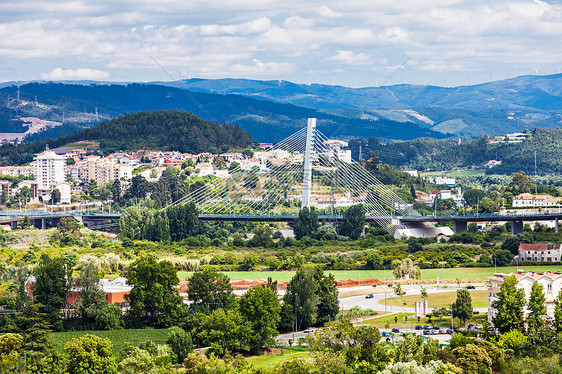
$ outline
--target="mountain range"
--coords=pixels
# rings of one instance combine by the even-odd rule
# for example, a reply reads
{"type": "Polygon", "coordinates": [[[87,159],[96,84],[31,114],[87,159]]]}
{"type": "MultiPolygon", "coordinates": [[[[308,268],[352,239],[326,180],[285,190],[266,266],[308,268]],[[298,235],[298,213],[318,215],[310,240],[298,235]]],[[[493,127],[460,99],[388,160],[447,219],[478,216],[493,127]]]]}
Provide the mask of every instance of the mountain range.
{"type": "Polygon", "coordinates": [[[385,87],[352,88],[340,86],[315,84],[307,85],[283,81],[261,81],[241,79],[192,79],[172,82],[126,83],[80,81],[59,83],[51,82],[9,82],[0,84],[0,132],[17,132],[18,127],[25,131],[27,124],[19,119],[29,117],[63,123],[28,136],[27,140],[51,138],[67,134],[122,114],[146,110],[162,110],[177,109],[191,112],[208,120],[237,125],[250,132],[256,141],[278,141],[305,126],[307,117],[317,117],[319,129],[327,136],[345,139],[374,136],[387,141],[398,141],[424,137],[440,138],[449,137],[473,138],[483,135],[502,134],[536,128],[554,128],[562,126],[562,74],[542,76],[524,76],[472,86],[446,87],[411,85],[397,85],[385,87]]]}

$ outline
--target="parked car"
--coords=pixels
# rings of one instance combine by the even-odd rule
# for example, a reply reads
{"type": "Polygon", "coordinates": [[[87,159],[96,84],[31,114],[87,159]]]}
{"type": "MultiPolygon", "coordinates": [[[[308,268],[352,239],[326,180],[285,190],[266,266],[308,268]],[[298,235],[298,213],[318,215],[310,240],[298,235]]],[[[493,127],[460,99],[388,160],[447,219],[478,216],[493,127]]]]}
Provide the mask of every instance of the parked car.
{"type": "Polygon", "coordinates": [[[473,330],[475,329],[475,325],[473,324],[469,324],[467,327],[468,330],[473,330]]]}
{"type": "Polygon", "coordinates": [[[446,334],[446,330],[444,329],[440,329],[439,332],[439,334],[446,334]]]}
{"type": "Polygon", "coordinates": [[[367,296],[366,294],[366,299],[370,299],[375,297],[374,296],[373,294],[368,294],[367,296]]]}
{"type": "Polygon", "coordinates": [[[449,328],[450,329],[446,329],[446,334],[453,334],[453,330],[449,328]]]}
{"type": "Polygon", "coordinates": [[[421,330],[424,328],[420,325],[416,325],[415,328],[415,330],[421,330]]]}
{"type": "Polygon", "coordinates": [[[481,324],[477,324],[473,327],[478,330],[482,330],[483,329],[483,325],[481,324]]]}
{"type": "Polygon", "coordinates": [[[397,327],[393,328],[390,330],[394,333],[399,333],[400,332],[399,328],[395,328],[397,327]]]}
{"type": "Polygon", "coordinates": [[[302,332],[307,333],[313,333],[314,331],[314,329],[309,327],[310,328],[307,328],[302,332]]]}
{"type": "Polygon", "coordinates": [[[381,333],[382,337],[389,337],[391,336],[390,333],[385,331],[386,332],[383,332],[381,333]]]}
{"type": "Polygon", "coordinates": [[[433,329],[435,330],[439,330],[440,328],[440,327],[438,324],[434,326],[433,329]]]}
{"type": "Polygon", "coordinates": [[[433,328],[429,325],[424,325],[423,329],[429,330],[433,328]]]}
{"type": "Polygon", "coordinates": [[[470,285],[465,288],[467,289],[475,289],[475,286],[474,285],[470,285]]]}
{"type": "Polygon", "coordinates": [[[432,330],[426,330],[428,329],[424,330],[423,331],[423,335],[430,335],[432,334],[432,330]]]}

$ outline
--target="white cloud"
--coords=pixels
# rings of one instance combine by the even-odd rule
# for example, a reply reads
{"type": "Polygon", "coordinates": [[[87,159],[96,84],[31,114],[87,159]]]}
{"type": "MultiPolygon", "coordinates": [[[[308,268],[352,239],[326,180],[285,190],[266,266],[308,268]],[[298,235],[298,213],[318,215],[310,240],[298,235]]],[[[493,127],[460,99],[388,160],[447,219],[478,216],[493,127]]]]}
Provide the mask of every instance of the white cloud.
{"type": "Polygon", "coordinates": [[[331,57],[327,60],[350,65],[361,65],[368,64],[372,61],[369,56],[363,53],[355,54],[353,51],[339,50],[337,55],[331,57]]]}
{"type": "Polygon", "coordinates": [[[72,69],[66,69],[56,68],[49,72],[41,74],[42,79],[47,80],[102,80],[110,78],[110,74],[107,72],[95,69],[84,68],[72,69]]]}
{"type": "Polygon", "coordinates": [[[204,25],[200,26],[201,34],[205,36],[226,35],[245,35],[262,33],[267,31],[271,26],[271,22],[269,18],[265,17],[261,17],[261,18],[253,20],[252,21],[240,24],[226,25],[220,25],[214,24],[204,25]]]}

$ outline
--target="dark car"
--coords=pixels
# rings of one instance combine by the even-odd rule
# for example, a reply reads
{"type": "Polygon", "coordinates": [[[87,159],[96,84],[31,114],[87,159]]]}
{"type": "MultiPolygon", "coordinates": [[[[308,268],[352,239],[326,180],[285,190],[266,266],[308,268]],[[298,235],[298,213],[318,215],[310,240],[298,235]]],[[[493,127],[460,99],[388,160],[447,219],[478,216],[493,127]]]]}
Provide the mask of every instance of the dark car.
{"type": "Polygon", "coordinates": [[[432,334],[432,330],[423,330],[423,335],[430,335],[432,334]]]}
{"type": "Polygon", "coordinates": [[[469,324],[467,327],[468,330],[473,330],[475,329],[475,325],[473,324],[469,324]]]}
{"type": "Polygon", "coordinates": [[[424,325],[423,329],[428,330],[432,329],[433,328],[429,325],[424,325]]]}
{"type": "Polygon", "coordinates": [[[453,334],[453,330],[449,328],[449,329],[446,330],[446,334],[453,334]]]}
{"type": "Polygon", "coordinates": [[[375,297],[374,296],[373,294],[368,294],[367,296],[366,294],[366,299],[370,299],[375,297]]]}
{"type": "Polygon", "coordinates": [[[474,285],[470,285],[465,288],[467,289],[475,289],[475,286],[474,285]]]}
{"type": "Polygon", "coordinates": [[[393,328],[390,330],[394,333],[399,333],[400,332],[399,328],[395,328],[397,327],[393,328]]]}
{"type": "Polygon", "coordinates": [[[432,328],[435,330],[439,330],[440,328],[440,326],[438,325],[436,325],[432,328]]]}
{"type": "Polygon", "coordinates": [[[416,325],[415,328],[415,330],[421,330],[424,328],[420,325],[416,325]]]}
{"type": "Polygon", "coordinates": [[[388,332],[383,332],[381,333],[382,337],[390,337],[390,333],[388,332]]]}

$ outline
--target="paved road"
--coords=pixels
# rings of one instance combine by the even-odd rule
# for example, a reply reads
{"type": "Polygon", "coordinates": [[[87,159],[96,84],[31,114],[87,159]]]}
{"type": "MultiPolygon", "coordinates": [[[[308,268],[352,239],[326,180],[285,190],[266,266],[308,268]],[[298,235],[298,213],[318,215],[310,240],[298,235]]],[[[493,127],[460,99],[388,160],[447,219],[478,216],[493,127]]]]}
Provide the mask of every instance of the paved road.
{"type": "MultiPolygon", "coordinates": [[[[391,304],[390,299],[398,296],[392,293],[392,289],[388,288],[389,292],[373,294],[373,298],[367,300],[366,296],[354,296],[340,299],[340,309],[348,310],[354,307],[359,307],[363,309],[371,309],[377,311],[395,312],[414,313],[415,309],[412,307],[408,307],[393,305],[391,304]],[[386,300],[386,307],[385,304],[385,298],[386,300]]],[[[421,285],[412,285],[410,286],[403,286],[402,290],[406,291],[406,295],[421,295],[421,285]]],[[[457,288],[437,288],[429,286],[426,288],[428,293],[456,292],[457,288]]],[[[482,285],[476,285],[476,290],[486,290],[487,288],[482,285]]],[[[476,308],[475,310],[482,312],[487,312],[487,308],[476,308]]]]}

